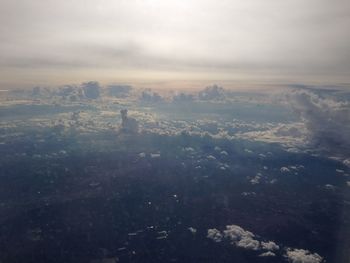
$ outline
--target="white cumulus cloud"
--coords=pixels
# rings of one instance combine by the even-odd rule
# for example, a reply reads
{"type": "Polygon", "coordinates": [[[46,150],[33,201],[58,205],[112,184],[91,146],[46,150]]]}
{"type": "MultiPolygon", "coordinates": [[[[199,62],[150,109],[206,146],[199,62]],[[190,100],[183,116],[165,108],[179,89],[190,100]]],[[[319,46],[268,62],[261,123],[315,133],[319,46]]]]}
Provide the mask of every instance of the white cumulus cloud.
{"type": "Polygon", "coordinates": [[[302,249],[287,249],[286,255],[285,255],[291,263],[319,263],[323,261],[323,259],[319,254],[315,253],[311,253],[310,251],[302,249]]]}

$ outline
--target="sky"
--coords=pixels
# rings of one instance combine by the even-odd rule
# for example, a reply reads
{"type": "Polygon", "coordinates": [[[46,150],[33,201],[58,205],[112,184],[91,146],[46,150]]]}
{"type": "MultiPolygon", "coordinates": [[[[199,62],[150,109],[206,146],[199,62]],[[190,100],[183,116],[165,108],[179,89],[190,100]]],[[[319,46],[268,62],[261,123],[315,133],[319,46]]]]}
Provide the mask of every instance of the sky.
{"type": "Polygon", "coordinates": [[[25,87],[40,85],[56,85],[93,80],[105,82],[152,83],[195,81],[210,82],[216,81],[239,82],[268,81],[286,83],[350,83],[350,2],[346,0],[219,0],[76,0],[72,1],[44,0],[0,0],[0,89],[25,87]]]}

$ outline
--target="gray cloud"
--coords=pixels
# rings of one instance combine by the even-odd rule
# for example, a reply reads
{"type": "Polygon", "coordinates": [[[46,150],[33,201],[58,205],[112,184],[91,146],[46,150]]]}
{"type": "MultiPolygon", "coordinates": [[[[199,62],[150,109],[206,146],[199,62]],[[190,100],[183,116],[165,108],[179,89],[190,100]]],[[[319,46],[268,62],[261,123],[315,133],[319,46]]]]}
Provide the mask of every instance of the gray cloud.
{"type": "Polygon", "coordinates": [[[350,105],[349,101],[345,101],[337,100],[334,96],[330,96],[326,93],[318,94],[312,91],[300,89],[296,89],[292,94],[288,96],[288,99],[296,113],[298,114],[305,124],[309,132],[309,141],[313,146],[334,156],[346,157],[350,151],[350,139],[348,135],[350,132],[350,105]]]}
{"type": "Polygon", "coordinates": [[[132,86],[128,85],[112,84],[114,85],[110,85],[107,87],[108,93],[108,95],[111,96],[122,98],[124,98],[130,95],[130,93],[132,90],[132,86]]]}
{"type": "Polygon", "coordinates": [[[88,82],[82,83],[82,88],[84,92],[84,94],[87,98],[92,99],[96,99],[100,97],[100,90],[101,88],[98,82],[94,81],[92,81],[88,82]]]}
{"type": "Polygon", "coordinates": [[[120,111],[122,120],[120,131],[126,134],[134,134],[138,133],[139,128],[139,124],[137,120],[128,116],[128,110],[126,109],[124,109],[120,111]]]}
{"type": "Polygon", "coordinates": [[[296,122],[288,123],[278,123],[264,129],[258,129],[238,134],[238,137],[271,142],[277,142],[294,151],[310,150],[320,152],[330,157],[337,157],[343,160],[345,165],[349,165],[349,159],[350,145],[350,139],[348,135],[350,132],[350,94],[344,86],[320,86],[292,85],[292,91],[289,90],[285,97],[286,101],[300,119],[296,122]]]}
{"type": "Polygon", "coordinates": [[[198,93],[198,96],[200,100],[217,100],[224,99],[225,95],[225,90],[221,87],[218,86],[214,84],[214,85],[206,87],[206,88],[198,93]]]}
{"type": "MultiPolygon", "coordinates": [[[[0,18],[0,69],[31,71],[43,69],[60,70],[68,68],[79,69],[108,69],[118,73],[124,70],[163,71],[178,72],[189,75],[201,72],[200,77],[214,78],[225,72],[229,76],[249,76],[256,75],[273,77],[304,78],[308,75],[331,80],[347,79],[350,71],[350,48],[348,44],[350,37],[348,26],[350,22],[350,11],[349,2],[345,0],[312,0],[308,1],[296,0],[277,1],[269,0],[263,2],[230,0],[216,1],[212,0],[166,1],[145,0],[117,1],[108,0],[100,1],[84,0],[68,1],[0,0],[1,5],[0,18]]],[[[9,78],[8,74],[4,74],[3,79],[9,78]]]]}
{"type": "Polygon", "coordinates": [[[146,90],[144,90],[141,94],[140,101],[148,103],[155,103],[162,102],[163,100],[163,98],[156,92],[151,91],[153,90],[148,89],[146,90]]]}

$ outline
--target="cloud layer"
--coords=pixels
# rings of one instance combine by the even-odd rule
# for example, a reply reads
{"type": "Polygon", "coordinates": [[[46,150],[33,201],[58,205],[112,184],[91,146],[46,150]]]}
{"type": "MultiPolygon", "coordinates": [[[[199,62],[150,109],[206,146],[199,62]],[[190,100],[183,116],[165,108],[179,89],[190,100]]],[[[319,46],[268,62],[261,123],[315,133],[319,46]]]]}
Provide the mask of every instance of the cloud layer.
{"type": "Polygon", "coordinates": [[[0,68],[7,73],[2,75],[3,81],[10,81],[16,71],[31,75],[40,70],[42,78],[65,77],[62,73],[80,74],[87,69],[96,79],[118,77],[135,77],[135,72],[139,72],[145,78],[161,77],[163,71],[167,72],[167,77],[186,76],[193,79],[195,74],[196,78],[240,77],[245,76],[296,77],[303,78],[307,75],[314,76],[328,80],[348,80],[350,69],[349,44],[350,34],[348,29],[350,8],[347,0],[312,0],[308,1],[296,0],[277,1],[267,0],[261,3],[253,0],[243,1],[233,0],[196,0],[182,1],[168,0],[162,1],[150,0],[114,1],[110,0],[98,1],[39,1],[1,0],[0,23],[0,68]]]}

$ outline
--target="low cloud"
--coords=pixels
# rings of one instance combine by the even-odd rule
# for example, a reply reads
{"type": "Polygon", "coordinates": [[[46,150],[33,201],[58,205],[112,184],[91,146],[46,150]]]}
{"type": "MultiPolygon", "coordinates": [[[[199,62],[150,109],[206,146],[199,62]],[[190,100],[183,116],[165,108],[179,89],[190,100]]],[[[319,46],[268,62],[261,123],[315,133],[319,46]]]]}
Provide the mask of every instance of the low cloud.
{"type": "Polygon", "coordinates": [[[320,92],[316,92],[308,90],[296,89],[293,93],[288,95],[287,97],[295,111],[303,121],[308,131],[308,141],[313,147],[340,157],[345,157],[350,151],[350,103],[327,95],[320,92]]]}
{"type": "Polygon", "coordinates": [[[279,123],[266,128],[267,127],[255,127],[261,130],[256,130],[245,132],[241,132],[236,135],[238,138],[251,139],[249,140],[263,141],[271,143],[278,143],[288,148],[295,148],[302,149],[308,146],[308,142],[307,137],[309,133],[304,124],[300,122],[296,122],[292,123],[279,123]]]}
{"type": "Polygon", "coordinates": [[[267,242],[261,242],[261,247],[264,249],[272,251],[279,250],[279,246],[274,242],[273,241],[269,241],[267,242]]]}
{"type": "Polygon", "coordinates": [[[319,263],[323,261],[323,259],[319,254],[315,253],[311,253],[310,251],[302,249],[287,249],[287,251],[285,257],[292,263],[319,263]]]}
{"type": "Polygon", "coordinates": [[[237,245],[235,246],[241,247],[246,249],[257,250],[260,248],[260,243],[259,241],[255,239],[255,235],[252,232],[244,230],[244,229],[236,225],[228,225],[224,231],[224,236],[230,240],[231,240],[232,244],[237,245]]]}
{"type": "Polygon", "coordinates": [[[214,241],[215,242],[221,242],[223,238],[223,236],[221,232],[221,231],[218,230],[214,228],[212,229],[208,229],[207,234],[207,238],[208,238],[214,241]]]}
{"type": "Polygon", "coordinates": [[[350,108],[349,93],[341,87],[337,89],[333,88],[326,89],[325,87],[306,87],[298,85],[291,88],[294,89],[285,96],[287,102],[299,118],[298,121],[290,123],[280,123],[274,124],[269,127],[261,127],[251,131],[238,133],[235,137],[260,141],[279,143],[292,151],[298,152],[305,150],[310,150],[318,152],[330,157],[335,157],[338,159],[343,160],[345,165],[350,166],[350,162],[347,158],[350,151],[350,137],[347,135],[350,134],[350,108]]]}
{"type": "Polygon", "coordinates": [[[128,96],[132,89],[133,88],[129,85],[110,85],[107,87],[108,93],[108,95],[111,96],[120,98],[124,98],[128,96]]]}
{"type": "Polygon", "coordinates": [[[163,100],[163,99],[158,93],[151,91],[153,90],[146,89],[148,90],[143,91],[141,95],[140,100],[143,102],[149,103],[153,103],[162,102],[163,100]]]}
{"type": "Polygon", "coordinates": [[[244,229],[237,225],[227,225],[225,230],[223,231],[222,232],[214,228],[215,229],[210,229],[209,228],[207,237],[211,239],[216,242],[221,242],[224,238],[229,241],[235,246],[250,250],[257,250],[261,248],[261,246],[260,241],[256,240],[255,236],[252,232],[244,230],[244,229]]]}
{"type": "Polygon", "coordinates": [[[194,98],[192,94],[189,94],[181,93],[179,94],[175,94],[172,99],[174,103],[191,102],[195,99],[194,98]]]}
{"type": "Polygon", "coordinates": [[[100,97],[100,92],[101,88],[98,82],[94,81],[89,81],[91,82],[86,82],[81,85],[84,92],[84,95],[89,99],[96,99],[100,97]]]}
{"type": "Polygon", "coordinates": [[[244,248],[245,249],[259,252],[259,257],[269,257],[282,256],[284,260],[286,260],[292,263],[319,263],[323,262],[323,258],[319,254],[310,252],[309,250],[303,249],[299,249],[281,246],[277,244],[273,241],[263,241],[261,237],[257,236],[253,233],[244,229],[237,225],[227,225],[225,230],[221,231],[215,228],[211,229],[208,229],[207,236],[210,239],[218,243],[226,240],[236,247],[244,248]]]}
{"type": "Polygon", "coordinates": [[[259,257],[272,257],[276,256],[276,254],[270,251],[266,252],[265,252],[259,255],[259,257]]]}
{"type": "Polygon", "coordinates": [[[128,116],[128,110],[126,109],[124,109],[120,111],[122,120],[120,131],[126,134],[134,134],[138,133],[139,128],[139,124],[137,120],[128,116]]]}
{"type": "Polygon", "coordinates": [[[198,93],[198,98],[201,100],[220,100],[224,98],[225,97],[225,93],[223,88],[217,85],[212,85],[214,86],[209,86],[207,87],[203,90],[198,93]]]}

